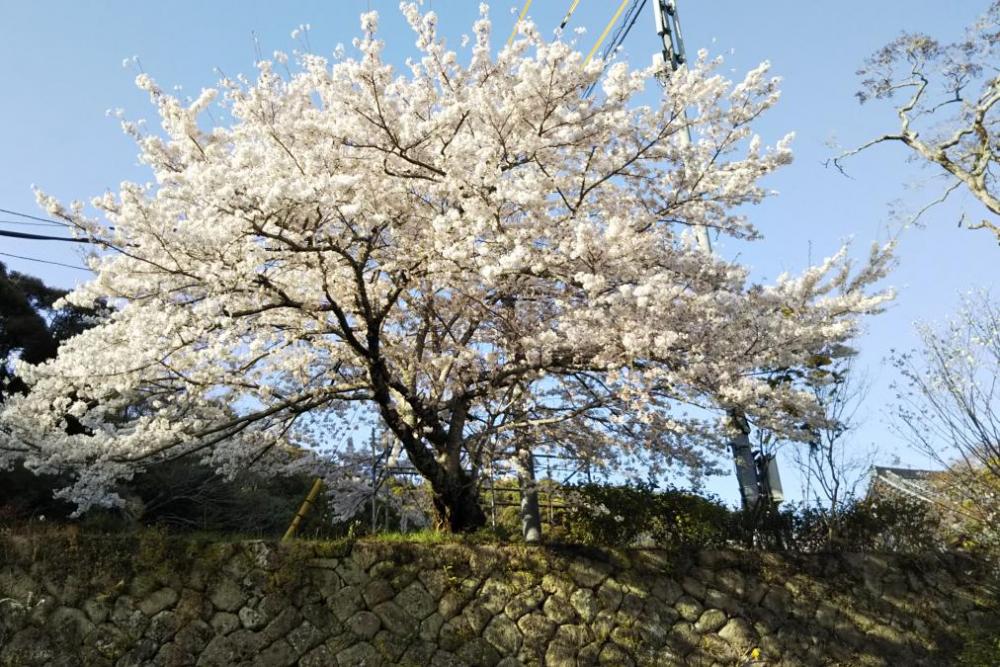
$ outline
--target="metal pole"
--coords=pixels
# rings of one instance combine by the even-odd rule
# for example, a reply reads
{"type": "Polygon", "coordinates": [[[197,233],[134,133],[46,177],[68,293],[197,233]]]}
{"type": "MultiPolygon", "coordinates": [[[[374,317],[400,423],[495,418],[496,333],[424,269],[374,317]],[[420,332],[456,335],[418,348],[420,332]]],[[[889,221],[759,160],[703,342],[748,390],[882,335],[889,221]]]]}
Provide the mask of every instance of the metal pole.
{"type": "Polygon", "coordinates": [[[734,411],[729,413],[731,422],[738,430],[738,434],[730,443],[740,494],[743,510],[753,510],[758,506],[760,499],[760,483],[749,437],[750,429],[743,415],[734,411]]]}
{"type": "MultiPolygon", "coordinates": [[[[730,443],[743,509],[752,510],[756,508],[760,500],[762,481],[758,474],[749,438],[750,428],[745,416],[741,411],[732,410],[729,414],[730,423],[737,428],[738,434],[730,443]]],[[[661,40],[662,47],[661,56],[663,62],[669,64],[671,71],[676,71],[681,65],[687,63],[677,7],[677,0],[654,0],[653,5],[656,31],[661,40]]],[[[695,234],[699,246],[705,253],[710,254],[712,250],[708,229],[703,225],[696,225],[695,234]]],[[[683,113],[685,124],[685,132],[680,135],[681,147],[688,148],[692,142],[691,132],[686,108],[683,113]]]]}
{"type": "MultiPolygon", "coordinates": [[[[686,63],[686,58],[683,41],[681,37],[680,26],[676,5],[676,0],[654,0],[653,4],[657,35],[661,38],[662,49],[661,56],[664,62],[669,64],[672,71],[676,71],[681,65],[686,63]]],[[[708,254],[712,251],[711,242],[707,228],[702,225],[696,225],[695,232],[697,241],[702,250],[708,254]]],[[[692,137],[686,109],[682,112],[685,123],[685,131],[680,135],[681,147],[686,148],[692,144],[692,137]]]]}
{"type": "Polygon", "coordinates": [[[490,486],[491,508],[491,524],[494,531],[496,530],[497,516],[496,506],[497,507],[495,479],[495,471],[493,461],[494,460],[490,459],[489,470],[490,486]]]}
{"type": "Polygon", "coordinates": [[[372,486],[371,493],[371,534],[376,534],[377,520],[376,491],[377,478],[376,437],[374,427],[370,435],[371,465],[371,482],[372,486]]]}

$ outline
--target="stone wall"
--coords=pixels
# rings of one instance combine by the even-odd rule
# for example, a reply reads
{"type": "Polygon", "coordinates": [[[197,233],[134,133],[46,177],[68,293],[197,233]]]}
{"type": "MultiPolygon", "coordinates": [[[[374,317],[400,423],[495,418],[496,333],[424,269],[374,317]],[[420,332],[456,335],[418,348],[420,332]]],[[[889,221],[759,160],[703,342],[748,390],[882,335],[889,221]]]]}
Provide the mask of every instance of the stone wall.
{"type": "Polygon", "coordinates": [[[960,650],[965,627],[988,627],[998,619],[991,592],[981,584],[979,567],[958,557],[886,557],[871,555],[782,555],[715,551],[686,555],[660,551],[605,552],[593,550],[391,542],[323,543],[195,543],[152,533],[139,538],[39,536],[0,539],[0,665],[21,667],[33,665],[299,665],[303,667],[401,665],[556,665],[949,665],[960,650]]]}

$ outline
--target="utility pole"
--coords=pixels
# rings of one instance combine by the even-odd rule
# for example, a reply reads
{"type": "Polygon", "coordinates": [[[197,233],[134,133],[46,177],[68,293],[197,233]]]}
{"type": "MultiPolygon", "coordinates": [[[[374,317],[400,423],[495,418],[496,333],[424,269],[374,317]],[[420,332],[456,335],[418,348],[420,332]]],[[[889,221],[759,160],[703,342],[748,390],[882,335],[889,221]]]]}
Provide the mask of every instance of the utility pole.
{"type": "MultiPolygon", "coordinates": [[[[728,413],[730,422],[739,433],[730,443],[743,509],[754,510],[760,501],[763,490],[771,488],[766,477],[771,469],[777,474],[776,462],[772,461],[770,466],[763,468],[763,474],[758,469],[749,439],[750,427],[743,412],[732,410],[728,413]]],[[[661,63],[669,64],[671,71],[676,71],[682,64],[686,64],[686,57],[677,8],[677,0],[652,0],[656,30],[661,42],[662,52],[656,56],[661,63]]],[[[710,255],[712,250],[708,229],[700,224],[694,230],[700,249],[710,255]]],[[[683,148],[689,147],[692,141],[690,126],[685,123],[685,132],[680,135],[683,148]]],[[[687,110],[683,119],[687,120],[687,110]]]]}
{"type": "MultiPolygon", "coordinates": [[[[653,0],[653,7],[657,33],[661,41],[662,50],[658,57],[660,62],[669,64],[672,71],[676,71],[681,65],[687,63],[677,10],[676,0],[653,0]]],[[[700,225],[694,229],[699,246],[707,253],[712,251],[708,230],[700,225]]],[[[685,123],[685,131],[681,136],[682,146],[686,148],[692,143],[690,126],[685,123]]],[[[687,121],[687,113],[685,109],[684,118],[687,121]]]]}

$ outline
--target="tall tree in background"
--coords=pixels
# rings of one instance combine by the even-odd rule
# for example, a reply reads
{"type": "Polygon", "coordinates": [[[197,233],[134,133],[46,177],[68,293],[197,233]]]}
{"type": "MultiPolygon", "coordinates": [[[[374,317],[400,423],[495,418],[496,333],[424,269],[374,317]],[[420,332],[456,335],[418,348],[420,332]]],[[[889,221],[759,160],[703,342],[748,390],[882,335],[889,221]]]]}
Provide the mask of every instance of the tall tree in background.
{"type": "Polygon", "coordinates": [[[967,226],[991,231],[1000,243],[1000,196],[997,179],[1000,162],[1000,8],[1000,2],[994,1],[985,14],[967,30],[963,38],[951,43],[943,43],[930,36],[919,33],[904,33],[871,56],[858,72],[864,79],[858,98],[862,103],[872,100],[892,101],[898,121],[897,128],[833,160],[839,168],[842,160],[878,144],[898,143],[907,147],[915,157],[941,170],[949,182],[940,198],[931,204],[939,203],[960,187],[971,194],[988,210],[989,216],[967,226]]]}
{"type": "Polygon", "coordinates": [[[14,272],[9,272],[4,264],[0,262],[0,403],[12,392],[24,392],[27,388],[23,381],[13,372],[14,361],[18,359],[26,363],[37,364],[55,357],[59,344],[64,340],[83,331],[92,323],[94,312],[90,309],[82,309],[70,306],[56,308],[55,303],[67,294],[66,290],[50,287],[37,278],[14,272]]]}
{"type": "Polygon", "coordinates": [[[478,472],[500,442],[559,442],[611,467],[640,455],[645,465],[703,468],[725,447],[730,410],[789,439],[806,439],[822,413],[806,386],[765,380],[768,369],[797,367],[856,334],[858,315],[878,311],[889,295],[869,289],[888,270],[889,252],[877,246],[858,267],[842,251],[798,277],[782,276],[773,286],[753,283],[746,267],[697,249],[690,232],[696,225],[745,241],[760,237],[741,209],[767,195],[757,181],[791,159],[786,139],[765,150],[750,124],[778,100],[777,84],[762,65],[733,86],[704,54],[674,74],[649,107],[635,101],[658,71],[588,63],[569,43],[543,41],[531,23],[522,24],[522,36],[494,57],[485,7],[467,59],[447,50],[436,33],[436,16],[405,5],[420,51],[401,74],[383,60],[375,13],[364,14],[357,57],[301,55],[299,71],[283,79],[264,61],[256,83],[226,80],[185,107],[143,74],[137,79],[159,110],[164,135],[147,135],[128,122],[157,186],[130,184],[93,202],[107,223],[39,194],[44,207],[117,251],[92,260],[99,277],[68,297],[76,303],[105,297],[117,306],[107,322],[71,340],[54,361],[21,368],[33,391],[8,403],[0,414],[10,430],[0,455],[76,469],[78,482],[66,492],[82,506],[114,502],[109,486],[160,459],[197,454],[226,471],[282,443],[320,439],[325,421],[356,410],[380,419],[430,485],[441,525],[457,532],[476,528],[486,521],[477,501],[478,472]],[[222,91],[228,125],[204,129],[198,117],[222,91]],[[67,434],[62,426],[68,413],[87,427],[87,433],[67,434]],[[122,418],[122,407],[139,403],[152,409],[122,418]],[[602,93],[593,99],[582,94],[598,80],[602,93]]]}
{"type": "MultiPolygon", "coordinates": [[[[15,370],[15,361],[37,364],[55,357],[61,343],[96,323],[98,313],[94,310],[65,305],[57,309],[56,302],[66,295],[67,291],[48,286],[35,277],[8,270],[4,264],[0,263],[0,405],[11,396],[27,393],[28,387],[15,370]]],[[[53,500],[51,492],[66,484],[66,480],[37,478],[19,464],[23,461],[9,460],[12,470],[0,465],[0,511],[8,521],[19,513],[10,511],[18,508],[33,513],[57,516],[68,514],[73,506],[53,500]]],[[[0,420],[0,440],[6,427],[0,420]]]]}

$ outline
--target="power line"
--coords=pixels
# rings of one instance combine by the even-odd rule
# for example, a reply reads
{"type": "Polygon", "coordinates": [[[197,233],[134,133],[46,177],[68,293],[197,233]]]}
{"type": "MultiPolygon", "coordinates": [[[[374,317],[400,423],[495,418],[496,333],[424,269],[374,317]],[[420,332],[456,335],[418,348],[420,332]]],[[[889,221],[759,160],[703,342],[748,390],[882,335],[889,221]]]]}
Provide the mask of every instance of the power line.
{"type": "Polygon", "coordinates": [[[0,236],[32,240],[56,241],[91,244],[97,244],[98,242],[89,239],[52,236],[18,232],[4,230],[0,230],[0,236]]]}
{"type": "Polygon", "coordinates": [[[510,36],[507,41],[506,46],[509,47],[512,43],[517,33],[519,25],[523,20],[529,9],[533,1],[534,0],[526,0],[525,4],[522,9],[515,23],[510,36]]]}
{"type": "Polygon", "coordinates": [[[58,223],[40,222],[10,220],[0,220],[0,224],[10,225],[33,226],[42,227],[49,226],[64,227],[58,223]]]}
{"type": "Polygon", "coordinates": [[[67,223],[45,218],[40,217],[8,209],[0,208],[0,213],[4,213],[15,216],[28,219],[51,224],[65,226],[69,226],[67,223]]]}
{"type": "Polygon", "coordinates": [[[72,265],[59,262],[18,255],[4,252],[0,252],[0,255],[23,260],[66,267],[69,268],[91,272],[91,269],[75,265],[72,265]]]}
{"type": "Polygon", "coordinates": [[[606,38],[611,29],[617,22],[620,16],[629,0],[622,0],[622,1],[618,8],[604,29],[596,42],[584,60],[584,65],[588,64],[606,38]]]}
{"type": "Polygon", "coordinates": [[[611,39],[611,43],[605,49],[602,55],[602,59],[607,61],[609,57],[613,57],[619,46],[621,46],[638,17],[639,14],[644,7],[646,0],[642,0],[641,5],[638,0],[633,0],[627,11],[623,20],[616,30],[611,39]]]}
{"type": "Polygon", "coordinates": [[[627,27],[615,46],[613,51],[622,45],[641,14],[646,5],[647,0],[641,0],[632,15],[627,27]]]}
{"type": "Polygon", "coordinates": [[[561,32],[565,28],[576,9],[577,5],[579,4],[580,0],[573,0],[573,1],[561,23],[558,29],[561,32]]]}
{"type": "MultiPolygon", "coordinates": [[[[611,44],[606,48],[601,57],[606,67],[609,55],[613,56],[617,49],[621,46],[635,24],[646,4],[647,0],[633,0],[632,4],[626,14],[624,19],[612,38],[611,44]]],[[[597,80],[590,84],[584,92],[583,96],[588,97],[592,94],[597,84],[597,80]]]]}

